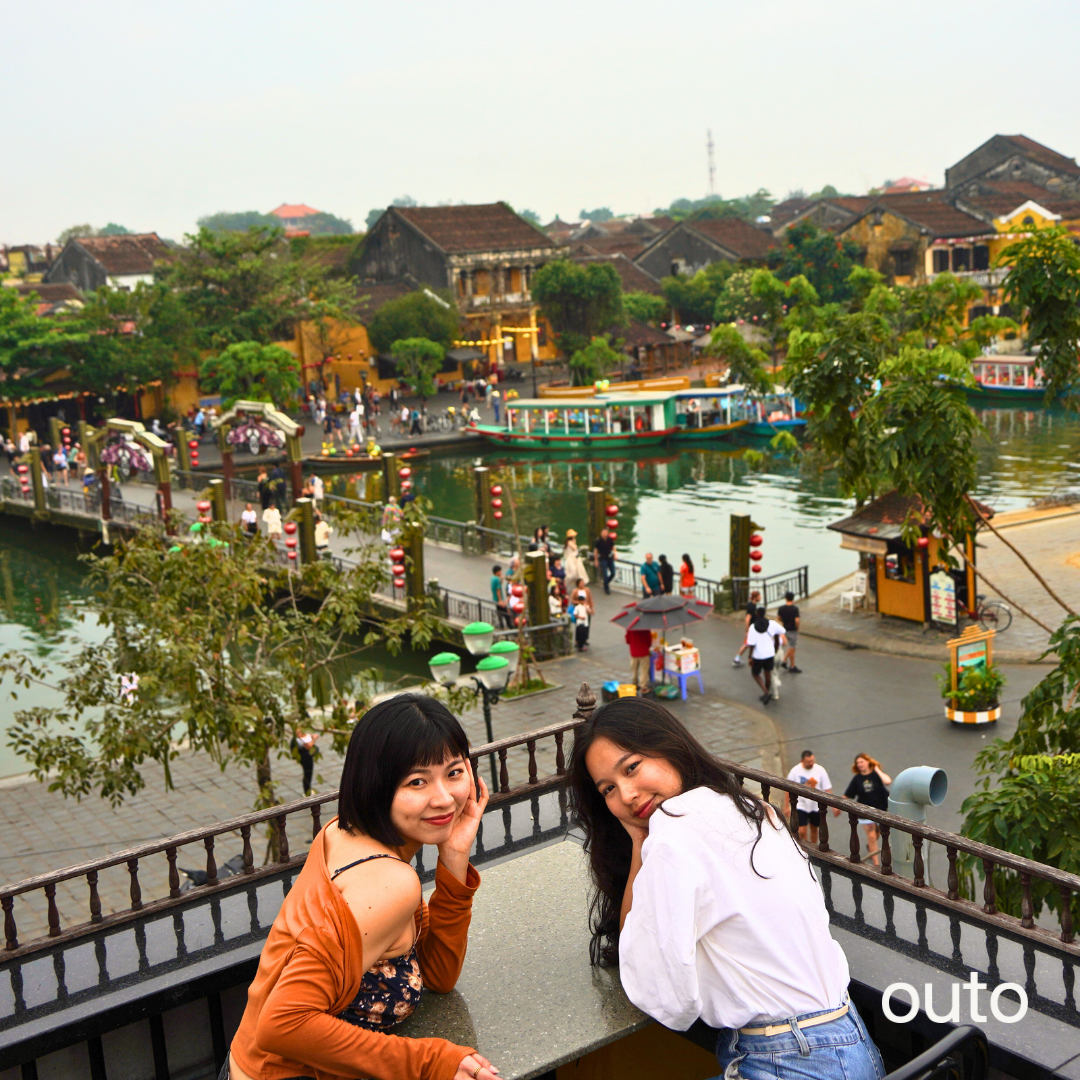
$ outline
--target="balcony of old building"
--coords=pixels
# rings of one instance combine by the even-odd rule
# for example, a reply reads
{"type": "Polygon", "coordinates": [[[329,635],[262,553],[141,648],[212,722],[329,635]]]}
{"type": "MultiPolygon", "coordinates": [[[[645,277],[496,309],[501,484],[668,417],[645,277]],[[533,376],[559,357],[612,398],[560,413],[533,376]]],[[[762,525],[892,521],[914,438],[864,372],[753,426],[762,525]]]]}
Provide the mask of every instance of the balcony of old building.
{"type": "Polygon", "coordinates": [[[455,293],[459,306],[465,313],[476,312],[527,310],[532,304],[530,284],[538,266],[531,264],[500,264],[473,266],[454,269],[455,293]]]}
{"type": "MultiPolygon", "coordinates": [[[[1,888],[6,950],[0,958],[0,1079],[211,1080],[223,1061],[269,928],[337,794],[330,792],[1,888]],[[131,904],[124,910],[103,913],[98,895],[99,874],[128,874],[131,904]],[[169,896],[142,896],[138,871],[153,859],[169,866],[169,896]],[[57,888],[80,881],[85,887],[85,909],[57,906],[57,888]],[[271,819],[276,823],[274,859],[261,867],[253,856],[271,819]],[[197,859],[204,869],[200,884],[185,891],[177,868],[197,859]]],[[[806,853],[816,867],[835,937],[847,955],[852,977],[850,992],[890,1070],[897,1077],[925,1076],[911,1062],[971,1023],[988,1043],[992,1077],[1080,1077],[1080,1015],[1075,998],[1079,954],[1066,904],[1060,922],[1033,918],[1031,881],[1050,880],[1066,899],[1080,887],[1080,879],[948,833],[731,763],[741,781],[779,807],[783,790],[797,793],[844,812],[806,853]],[[974,899],[963,898],[958,868],[966,856],[1017,875],[1024,901],[1021,919],[998,912],[992,876],[974,899]],[[860,859],[858,818],[870,816],[881,826],[881,866],[860,859]],[[955,986],[962,986],[956,1015],[949,1015],[955,986]]],[[[418,1011],[398,1032],[408,1037],[438,1036],[475,1047],[499,1066],[504,1080],[715,1076],[715,1032],[699,1022],[688,1033],[669,1032],[638,1010],[623,994],[617,970],[592,968],[588,957],[588,877],[580,840],[568,815],[564,784],[569,740],[596,701],[584,685],[574,718],[473,749],[474,762],[487,773],[489,757],[499,780],[472,854],[484,880],[475,900],[464,972],[452,994],[427,993],[418,1011]]],[[[436,852],[424,848],[415,860],[430,889],[436,852]]],[[[987,1076],[971,1069],[935,1075],[987,1076]]],[[[974,1065],[979,1046],[971,1043],[966,1058],[974,1065]]]]}

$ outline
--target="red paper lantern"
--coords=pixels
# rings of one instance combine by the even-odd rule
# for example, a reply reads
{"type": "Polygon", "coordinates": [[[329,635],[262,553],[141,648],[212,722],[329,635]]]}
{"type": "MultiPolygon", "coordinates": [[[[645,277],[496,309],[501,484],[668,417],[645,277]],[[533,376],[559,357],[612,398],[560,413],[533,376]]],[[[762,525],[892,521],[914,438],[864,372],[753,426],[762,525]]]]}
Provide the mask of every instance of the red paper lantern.
{"type": "Polygon", "coordinates": [[[760,564],[753,564],[751,568],[754,574],[758,574],[761,572],[762,568],[760,564]]]}
{"type": "Polygon", "coordinates": [[[297,552],[294,550],[288,550],[287,555],[288,559],[294,561],[297,559],[297,552]]]}
{"type": "Polygon", "coordinates": [[[192,466],[198,466],[199,462],[199,456],[196,451],[192,451],[190,455],[190,462],[192,466]]]}
{"type": "Polygon", "coordinates": [[[613,540],[617,538],[617,532],[613,530],[609,530],[609,538],[613,540]]]}
{"type": "Polygon", "coordinates": [[[284,524],[284,532],[291,536],[297,532],[297,524],[293,521],[289,521],[284,524]]]}
{"type": "Polygon", "coordinates": [[[63,436],[67,437],[71,435],[70,428],[64,427],[61,432],[63,436]]]}
{"type": "Polygon", "coordinates": [[[514,597],[522,597],[524,594],[524,586],[519,583],[513,583],[511,586],[511,592],[514,597]]]}
{"type": "Polygon", "coordinates": [[[411,490],[412,484],[411,480],[406,479],[406,480],[401,481],[400,487],[403,492],[407,492],[411,490]]]}
{"type": "Polygon", "coordinates": [[[615,518],[607,518],[606,525],[609,530],[618,527],[618,520],[615,518]]]}
{"type": "Polygon", "coordinates": [[[921,549],[926,549],[929,545],[929,538],[924,536],[919,538],[916,542],[918,547],[921,549]]]}
{"type": "Polygon", "coordinates": [[[285,545],[287,549],[291,550],[296,548],[297,544],[297,539],[294,537],[289,537],[285,539],[285,545]]]}
{"type": "Polygon", "coordinates": [[[390,550],[389,555],[391,562],[396,563],[401,563],[404,561],[406,554],[403,548],[399,547],[390,550]]]}
{"type": "Polygon", "coordinates": [[[403,480],[408,479],[411,475],[411,468],[406,466],[399,469],[399,475],[403,480]]]}
{"type": "Polygon", "coordinates": [[[490,501],[493,508],[498,509],[502,507],[503,503],[502,498],[494,498],[490,501]]]}
{"type": "Polygon", "coordinates": [[[395,588],[405,588],[405,581],[403,576],[401,577],[395,577],[393,580],[393,584],[395,588]]]}
{"type": "Polygon", "coordinates": [[[619,507],[615,504],[611,504],[606,507],[606,513],[610,516],[616,515],[619,511],[619,507]]]}
{"type": "Polygon", "coordinates": [[[503,489],[501,485],[497,484],[492,486],[490,490],[492,495],[499,496],[503,493],[503,489]]]}
{"type": "Polygon", "coordinates": [[[403,578],[406,572],[405,566],[396,563],[392,568],[392,573],[395,578],[403,578]]]}
{"type": "Polygon", "coordinates": [[[763,553],[759,550],[752,550],[750,553],[750,558],[754,560],[759,560],[763,558],[763,553]]]}
{"type": "Polygon", "coordinates": [[[28,470],[28,466],[25,464],[20,464],[16,467],[19,474],[23,475],[27,474],[28,470]]]}
{"type": "Polygon", "coordinates": [[[754,547],[760,547],[763,543],[763,538],[758,534],[753,534],[750,538],[750,544],[754,547]]]}
{"type": "Polygon", "coordinates": [[[205,500],[199,500],[196,505],[197,510],[202,514],[209,513],[212,507],[211,501],[205,500]]]}
{"type": "Polygon", "coordinates": [[[189,449],[193,451],[197,451],[199,447],[199,443],[198,440],[193,439],[188,442],[189,449]]]}
{"type": "Polygon", "coordinates": [[[500,510],[495,510],[493,513],[493,518],[496,520],[501,520],[503,516],[503,512],[500,510]]]}

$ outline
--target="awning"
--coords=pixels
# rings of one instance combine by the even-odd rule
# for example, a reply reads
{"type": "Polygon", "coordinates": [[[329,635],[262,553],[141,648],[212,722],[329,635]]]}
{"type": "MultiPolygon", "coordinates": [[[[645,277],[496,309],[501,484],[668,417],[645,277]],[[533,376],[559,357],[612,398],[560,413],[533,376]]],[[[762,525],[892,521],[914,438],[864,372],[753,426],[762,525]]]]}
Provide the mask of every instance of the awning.
{"type": "Polygon", "coordinates": [[[451,360],[461,363],[478,360],[482,360],[487,358],[487,353],[475,348],[456,348],[448,351],[446,355],[451,360]]]}
{"type": "Polygon", "coordinates": [[[889,548],[885,540],[861,536],[842,535],[840,548],[876,555],[886,555],[889,548]]]}

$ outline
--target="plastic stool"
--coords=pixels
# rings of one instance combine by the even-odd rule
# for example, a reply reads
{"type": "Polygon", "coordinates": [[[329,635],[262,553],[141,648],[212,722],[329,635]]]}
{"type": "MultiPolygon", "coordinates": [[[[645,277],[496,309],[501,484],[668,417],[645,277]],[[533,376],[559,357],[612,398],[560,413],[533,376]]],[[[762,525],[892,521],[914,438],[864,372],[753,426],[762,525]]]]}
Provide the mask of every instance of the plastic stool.
{"type": "Polygon", "coordinates": [[[700,690],[703,695],[704,689],[702,677],[700,669],[699,670],[685,673],[679,673],[671,672],[678,678],[681,695],[681,700],[687,700],[687,681],[689,678],[696,677],[698,681],[700,690]]]}

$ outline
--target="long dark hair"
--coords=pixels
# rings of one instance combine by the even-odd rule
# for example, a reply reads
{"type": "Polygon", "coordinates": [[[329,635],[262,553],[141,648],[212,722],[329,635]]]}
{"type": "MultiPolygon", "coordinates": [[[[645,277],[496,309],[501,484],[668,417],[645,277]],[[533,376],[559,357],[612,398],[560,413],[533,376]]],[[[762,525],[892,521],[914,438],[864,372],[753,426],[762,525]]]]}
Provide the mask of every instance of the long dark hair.
{"type": "Polygon", "coordinates": [[[757,837],[750,854],[751,866],[767,812],[764,802],[752,794],[701,745],[679,720],[657,703],[638,697],[617,699],[602,706],[576,733],[570,763],[570,798],[575,822],[584,833],[594,890],[590,898],[590,959],[595,966],[618,964],[619,915],[631,864],[632,844],[628,832],[607,807],[585,764],[586,752],[596,739],[605,738],[624,750],[666,760],[679,772],[683,792],[702,786],[729,797],[740,813],[756,827],[757,837]]]}
{"type": "Polygon", "coordinates": [[[690,573],[694,575],[695,571],[693,562],[689,554],[683,554],[682,559],[690,573]]]}
{"type": "Polygon", "coordinates": [[[459,722],[447,708],[435,698],[417,693],[404,693],[385,700],[372,707],[360,718],[351,735],[341,778],[338,806],[338,828],[347,833],[362,833],[389,847],[399,847],[404,841],[391,821],[390,810],[396,792],[403,779],[415,768],[440,764],[450,757],[468,758],[469,742],[459,722]]]}

